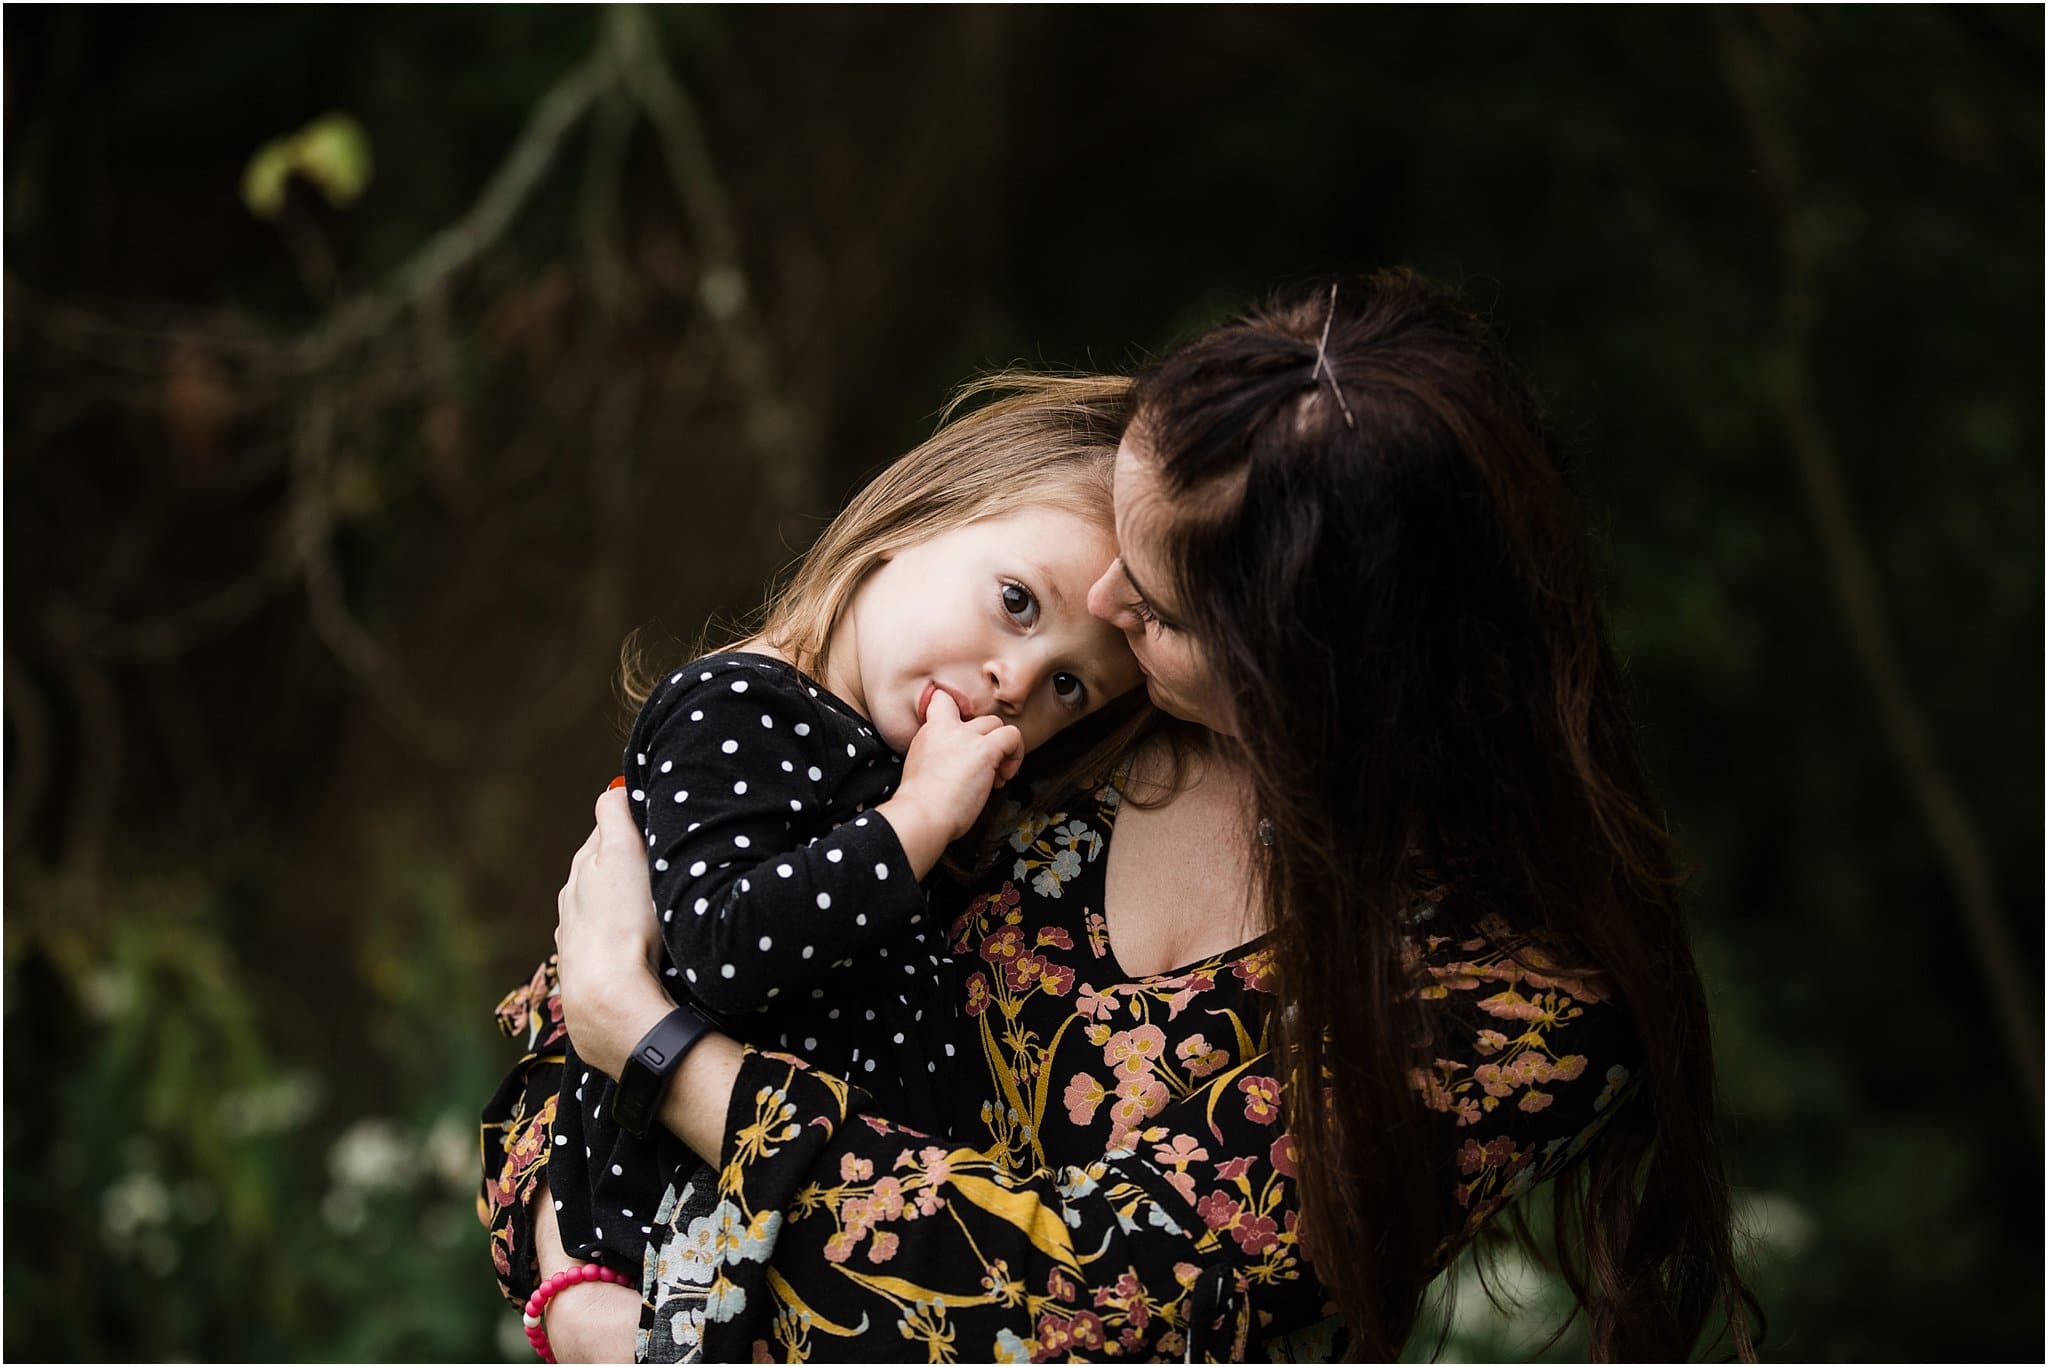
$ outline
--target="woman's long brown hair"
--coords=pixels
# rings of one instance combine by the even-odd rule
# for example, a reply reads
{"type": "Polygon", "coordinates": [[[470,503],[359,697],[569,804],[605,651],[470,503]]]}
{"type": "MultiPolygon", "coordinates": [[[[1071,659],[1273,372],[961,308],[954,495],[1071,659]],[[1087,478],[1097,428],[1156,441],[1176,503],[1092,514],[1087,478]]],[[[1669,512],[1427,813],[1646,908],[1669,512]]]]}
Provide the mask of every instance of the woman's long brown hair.
{"type": "Polygon", "coordinates": [[[1641,1082],[1576,1168],[1553,1184],[1555,1261],[1585,1310],[1595,1360],[1686,1358],[1712,1315],[1727,1313],[1738,1354],[1750,1356],[1750,1300],[1733,1263],[1728,1192],[1714,1126],[1712,1061],[1705,1000],[1686,932],[1669,837],[1641,761],[1622,678],[1606,639],[1593,560],[1576,500],[1529,386],[1455,295],[1404,272],[1303,286],[1173,352],[1137,380],[1128,443],[1162,472],[1173,512],[1169,561],[1180,616],[1227,683],[1261,812],[1277,829],[1259,875],[1280,968],[1280,1045],[1299,1160],[1304,1235],[1316,1269],[1349,1321],[1355,1355],[1390,1360],[1413,1330],[1445,1239],[1451,1148],[1409,1083],[1431,1029],[1403,959],[1403,917],[1441,860],[1475,861],[1508,921],[1600,971],[1640,1041],[1641,1082]]]}

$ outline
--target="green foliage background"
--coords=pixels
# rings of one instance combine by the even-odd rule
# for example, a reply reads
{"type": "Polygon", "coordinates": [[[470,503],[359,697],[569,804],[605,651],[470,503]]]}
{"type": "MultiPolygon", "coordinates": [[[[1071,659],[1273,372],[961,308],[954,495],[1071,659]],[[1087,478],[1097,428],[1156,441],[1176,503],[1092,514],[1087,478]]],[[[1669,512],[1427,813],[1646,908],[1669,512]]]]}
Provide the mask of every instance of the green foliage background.
{"type": "MultiPolygon", "coordinates": [[[[925,434],[949,385],[994,363],[1121,367],[1294,274],[1407,263],[1463,286],[1537,378],[1579,467],[1661,787],[1692,857],[1735,1174],[1776,1358],[2030,1360],[2042,1352],[2041,1079],[2016,1070],[1948,869],[1887,735],[1796,466],[1803,440],[1832,455],[1906,686],[1982,849],[2038,1052],[2042,843],[2042,18],[2039,9],[1126,9],[14,8],[5,17],[6,1354],[19,1358],[520,1359],[471,1211],[476,1111],[512,1055],[488,1011],[548,946],[553,890],[617,755],[616,646],[650,621],[686,641],[712,612],[737,613],[863,475],[925,434]]],[[[1465,1295],[1447,1341],[1455,1357],[1532,1353],[1560,1304],[1540,1270],[1511,1264],[1518,1312],[1465,1295]]]]}

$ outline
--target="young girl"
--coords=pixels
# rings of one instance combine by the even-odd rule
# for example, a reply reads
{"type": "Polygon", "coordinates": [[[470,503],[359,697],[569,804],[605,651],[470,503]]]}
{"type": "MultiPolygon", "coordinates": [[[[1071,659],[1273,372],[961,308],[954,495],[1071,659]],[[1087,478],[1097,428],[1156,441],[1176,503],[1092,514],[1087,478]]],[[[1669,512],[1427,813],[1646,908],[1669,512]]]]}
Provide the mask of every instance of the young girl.
{"type": "MultiPolygon", "coordinates": [[[[927,1048],[923,1004],[947,998],[932,980],[939,962],[920,886],[1028,751],[1137,685],[1140,673],[1120,633],[1087,612],[1086,592],[1114,556],[1110,474],[1121,415],[1122,381],[1039,378],[951,423],[868,485],[828,527],[748,640],[664,675],[646,695],[622,764],[634,813],[645,836],[669,990],[750,1043],[789,1050],[884,1097],[911,1123],[937,1133],[949,1046],[927,1048]]],[[[615,1083],[580,1064],[571,1043],[564,1048],[563,1096],[545,1149],[514,1131],[546,1128],[546,1118],[486,1114],[511,1160],[486,1178],[487,1207],[544,1173],[566,1251],[638,1277],[666,1253],[689,1258],[716,1199],[714,1178],[660,1125],[638,1139],[610,1119],[615,1083]]],[[[701,1310],[671,1307],[643,1321],[642,1356],[687,1354],[701,1310]]],[[[525,1293],[526,1254],[500,1261],[515,1295],[525,1293]]]]}

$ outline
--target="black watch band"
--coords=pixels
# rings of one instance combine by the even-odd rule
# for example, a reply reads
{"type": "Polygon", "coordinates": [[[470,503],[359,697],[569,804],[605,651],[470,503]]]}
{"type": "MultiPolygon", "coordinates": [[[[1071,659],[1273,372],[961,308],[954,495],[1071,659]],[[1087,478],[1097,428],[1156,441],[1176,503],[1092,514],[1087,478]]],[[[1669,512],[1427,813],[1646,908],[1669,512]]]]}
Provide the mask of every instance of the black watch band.
{"type": "Polygon", "coordinates": [[[713,1027],[712,1022],[691,1006],[679,1006],[647,1032],[626,1059],[613,1101],[612,1117],[621,1129],[637,1138],[645,1138],[661,1104],[670,1078],[688,1051],[713,1027]]]}

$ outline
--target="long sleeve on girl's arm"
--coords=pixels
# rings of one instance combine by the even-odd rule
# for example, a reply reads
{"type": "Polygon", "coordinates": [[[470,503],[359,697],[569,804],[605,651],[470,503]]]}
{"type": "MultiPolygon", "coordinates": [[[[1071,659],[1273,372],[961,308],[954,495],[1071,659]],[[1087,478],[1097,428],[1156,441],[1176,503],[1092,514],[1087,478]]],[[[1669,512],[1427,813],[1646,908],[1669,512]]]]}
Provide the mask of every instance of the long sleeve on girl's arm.
{"type": "Polygon", "coordinates": [[[925,920],[925,901],[892,827],[869,809],[893,791],[901,763],[859,718],[825,698],[788,666],[754,656],[711,656],[675,672],[649,697],[626,750],[629,797],[648,846],[654,904],[678,988],[714,1010],[738,1014],[820,982],[832,966],[897,941],[925,920]]]}

